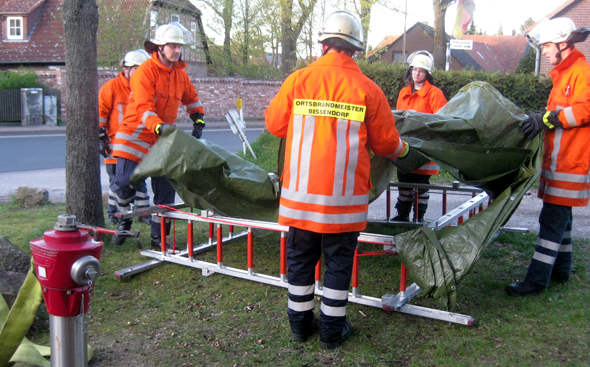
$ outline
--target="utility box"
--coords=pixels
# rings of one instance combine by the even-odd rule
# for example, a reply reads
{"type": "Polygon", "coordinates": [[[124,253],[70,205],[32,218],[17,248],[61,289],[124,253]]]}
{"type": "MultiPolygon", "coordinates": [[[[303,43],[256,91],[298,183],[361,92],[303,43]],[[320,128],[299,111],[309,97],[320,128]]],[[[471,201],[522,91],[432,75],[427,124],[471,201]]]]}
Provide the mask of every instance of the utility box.
{"type": "Polygon", "coordinates": [[[43,124],[43,93],[41,88],[21,88],[21,120],[22,126],[38,126],[43,124]]]}
{"type": "Polygon", "coordinates": [[[57,97],[50,95],[44,95],[44,121],[45,125],[53,126],[57,126],[57,97]]]}

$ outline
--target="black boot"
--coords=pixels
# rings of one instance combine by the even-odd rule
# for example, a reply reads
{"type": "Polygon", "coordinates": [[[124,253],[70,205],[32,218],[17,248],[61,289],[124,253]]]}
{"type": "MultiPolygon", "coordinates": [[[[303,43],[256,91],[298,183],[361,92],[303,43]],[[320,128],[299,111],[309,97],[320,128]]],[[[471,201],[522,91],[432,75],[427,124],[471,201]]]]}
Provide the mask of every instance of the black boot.
{"type": "Polygon", "coordinates": [[[412,208],[412,202],[410,201],[400,201],[398,197],[398,200],[396,204],[397,215],[390,220],[395,221],[405,221],[405,222],[409,221],[409,215],[412,208]]]}
{"type": "Polygon", "coordinates": [[[505,291],[508,295],[513,296],[522,296],[538,294],[542,293],[545,289],[545,286],[535,283],[525,279],[525,280],[517,282],[518,283],[511,284],[505,287],[505,291]]]}
{"type": "Polygon", "coordinates": [[[304,341],[315,332],[318,328],[318,322],[317,317],[313,316],[312,320],[309,324],[304,327],[300,328],[295,327],[291,324],[292,338],[295,341],[304,341]]]}
{"type": "Polygon", "coordinates": [[[569,272],[552,272],[551,276],[551,280],[552,280],[560,284],[566,284],[569,280],[569,272]]]}
{"type": "MultiPolygon", "coordinates": [[[[124,231],[122,230],[128,231],[131,229],[132,225],[132,220],[123,220],[119,222],[119,227],[118,225],[117,231],[124,231]]],[[[128,236],[121,236],[113,235],[112,239],[111,240],[111,245],[117,245],[115,246],[123,245],[125,242],[128,236]]]]}
{"type": "MultiPolygon", "coordinates": [[[[162,240],[161,236],[157,235],[151,235],[151,248],[157,251],[161,251],[161,246],[162,240]]],[[[173,245],[166,241],[166,251],[171,252],[173,249],[173,245]]]]}
{"type": "Polygon", "coordinates": [[[345,320],[344,327],[343,325],[342,331],[338,339],[334,340],[330,340],[324,341],[320,336],[320,346],[324,349],[332,350],[338,347],[341,342],[342,342],[350,335],[351,331],[351,327],[348,321],[349,320],[345,320]]]}

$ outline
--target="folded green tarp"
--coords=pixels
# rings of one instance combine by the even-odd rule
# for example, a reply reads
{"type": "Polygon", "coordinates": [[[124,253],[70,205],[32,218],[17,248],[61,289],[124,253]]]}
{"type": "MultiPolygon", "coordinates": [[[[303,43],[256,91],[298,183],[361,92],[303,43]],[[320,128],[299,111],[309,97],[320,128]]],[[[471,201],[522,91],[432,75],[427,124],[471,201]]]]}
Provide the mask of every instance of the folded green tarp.
{"type": "MultiPolygon", "coordinates": [[[[525,139],[517,126],[525,117],[521,110],[487,83],[475,82],[467,85],[443,108],[435,115],[396,110],[396,126],[403,138],[428,159],[434,161],[461,182],[484,189],[494,200],[488,208],[459,226],[434,232],[426,227],[396,236],[397,249],[412,279],[423,289],[423,294],[431,296],[438,300],[449,310],[455,305],[456,285],[468,272],[486,245],[490,243],[499,228],[509,219],[525,193],[535,181],[540,164],[540,141],[538,137],[530,141],[525,139]]],[[[278,185],[264,170],[205,140],[197,140],[178,129],[161,137],[133,174],[132,179],[136,182],[150,176],[166,176],[185,202],[194,208],[215,210],[228,216],[276,222],[278,215],[278,185]]],[[[374,155],[371,159],[371,201],[380,196],[394,176],[395,168],[389,160],[374,155]]]]}
{"type": "Polygon", "coordinates": [[[396,246],[402,261],[408,269],[408,274],[423,290],[422,295],[437,298],[448,310],[455,306],[457,284],[469,271],[483,250],[493,239],[499,228],[507,222],[526,192],[537,179],[541,161],[540,136],[528,141],[520,131],[518,125],[526,116],[518,107],[504,97],[488,83],[474,82],[462,88],[452,100],[435,115],[430,115],[406,112],[396,119],[396,126],[405,140],[460,181],[484,189],[494,201],[484,210],[457,227],[445,228],[436,232],[426,227],[396,236],[396,246]]]}
{"type": "Polygon", "coordinates": [[[185,204],[198,209],[212,209],[227,216],[276,222],[278,218],[279,185],[275,174],[271,175],[255,165],[206,140],[197,139],[178,129],[166,130],[131,176],[132,183],[140,181],[148,177],[166,176],[185,204]]]}

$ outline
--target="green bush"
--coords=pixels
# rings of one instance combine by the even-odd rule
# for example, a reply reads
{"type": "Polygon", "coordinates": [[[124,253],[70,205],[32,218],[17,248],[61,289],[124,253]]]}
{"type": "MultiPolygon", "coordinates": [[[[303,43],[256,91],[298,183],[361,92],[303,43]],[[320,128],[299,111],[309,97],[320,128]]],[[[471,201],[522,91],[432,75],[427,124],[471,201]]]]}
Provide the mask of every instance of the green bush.
{"type": "Polygon", "coordinates": [[[36,80],[37,76],[35,72],[29,69],[24,68],[20,68],[16,71],[0,71],[0,90],[12,89],[29,88],[38,87],[39,85],[36,80]]]}
{"type": "MultiPolygon", "coordinates": [[[[445,96],[449,100],[464,86],[473,81],[484,81],[489,83],[505,96],[527,113],[545,107],[552,87],[552,82],[550,78],[538,77],[529,73],[524,74],[520,73],[516,74],[467,70],[459,71],[442,71],[434,70],[433,75],[436,86],[442,90],[445,96]]],[[[407,67],[400,64],[388,64],[376,63],[370,64],[365,61],[358,61],[359,66],[364,74],[377,83],[384,92],[391,106],[395,108],[399,92],[406,85],[404,77],[407,67]]]]}

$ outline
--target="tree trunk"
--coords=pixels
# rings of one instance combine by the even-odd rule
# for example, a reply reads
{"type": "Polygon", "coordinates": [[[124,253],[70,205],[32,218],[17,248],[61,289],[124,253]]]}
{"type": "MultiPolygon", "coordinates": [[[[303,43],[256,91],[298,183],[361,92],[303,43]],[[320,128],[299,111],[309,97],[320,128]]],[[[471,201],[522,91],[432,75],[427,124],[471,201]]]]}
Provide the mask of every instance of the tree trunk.
{"type": "Polygon", "coordinates": [[[435,68],[439,70],[445,70],[446,62],[446,45],[445,22],[445,16],[449,1],[433,0],[434,10],[434,53],[433,55],[435,64],[435,68]]]}
{"type": "Polygon", "coordinates": [[[223,12],[224,28],[224,44],[223,48],[224,52],[226,65],[230,65],[232,63],[231,58],[231,33],[233,16],[233,12],[234,0],[226,0],[224,4],[223,12]]]}
{"type": "Polygon", "coordinates": [[[83,223],[91,225],[104,226],[104,221],[100,174],[100,165],[98,145],[98,92],[97,49],[96,40],[99,21],[98,10],[95,0],[63,0],[63,13],[67,82],[67,105],[68,117],[66,131],[66,209],[68,213],[75,215],[77,220],[83,223]]]}
{"type": "Polygon", "coordinates": [[[282,36],[281,40],[282,54],[282,70],[284,75],[287,76],[295,69],[297,60],[296,52],[297,48],[296,41],[300,34],[303,27],[315,5],[318,0],[310,0],[308,5],[304,5],[303,1],[299,1],[300,11],[300,15],[298,20],[294,22],[293,15],[293,0],[283,0],[281,3],[281,24],[282,36]]]}

